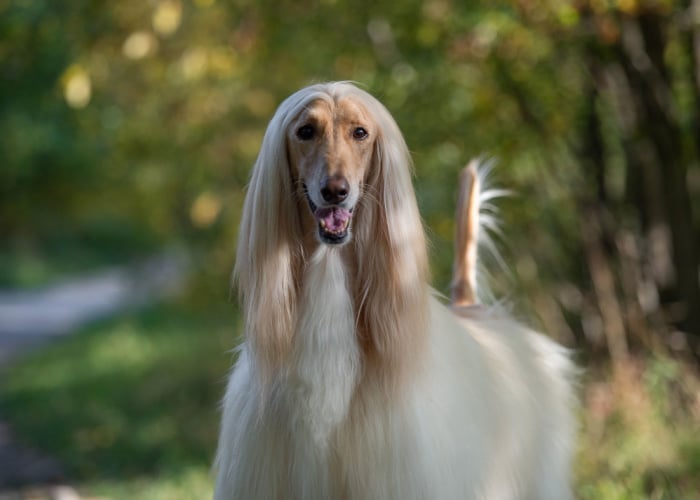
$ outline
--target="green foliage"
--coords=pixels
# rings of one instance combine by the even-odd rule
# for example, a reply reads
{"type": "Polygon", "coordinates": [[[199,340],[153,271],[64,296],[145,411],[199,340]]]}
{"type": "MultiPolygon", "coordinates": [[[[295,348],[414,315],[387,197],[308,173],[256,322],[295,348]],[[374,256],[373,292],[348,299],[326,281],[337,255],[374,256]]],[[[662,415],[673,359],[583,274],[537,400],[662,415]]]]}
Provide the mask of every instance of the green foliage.
{"type": "Polygon", "coordinates": [[[544,84],[563,64],[553,57],[553,41],[526,26],[514,5],[504,2],[487,7],[478,3],[454,4],[438,1],[379,5],[329,1],[316,6],[287,2],[227,2],[165,0],[151,3],[121,2],[108,7],[86,1],[57,6],[45,1],[5,1],[2,7],[3,69],[0,117],[5,133],[0,226],[7,237],[2,244],[7,254],[24,254],[28,248],[40,259],[53,257],[52,230],[101,254],[108,248],[129,249],[144,231],[155,241],[200,242],[222,271],[230,266],[230,255],[221,249],[232,248],[245,184],[267,122],[283,97],[312,81],[342,79],[356,80],[385,102],[402,127],[415,154],[419,200],[435,243],[434,258],[437,282],[444,287],[449,271],[455,180],[459,167],[474,155],[486,153],[500,157],[499,177],[514,188],[537,185],[548,201],[523,213],[534,219],[542,212],[563,213],[552,188],[571,179],[571,169],[552,169],[554,161],[543,152],[562,141],[577,107],[564,105],[578,90],[576,62],[564,61],[567,77],[555,87],[544,84]],[[95,220],[127,228],[125,236],[108,247],[92,241],[95,220]],[[527,119],[537,119],[537,128],[527,126],[527,119]]]}
{"type": "MultiPolygon", "coordinates": [[[[453,2],[442,0],[377,3],[330,0],[319,3],[181,0],[103,4],[84,0],[61,5],[39,0],[4,0],[0,5],[0,65],[0,123],[5,132],[0,139],[4,159],[0,175],[0,252],[9,259],[31,253],[36,261],[52,260],[57,251],[55,234],[89,254],[120,260],[159,244],[184,241],[221,274],[228,274],[246,181],[266,125],[279,101],[295,90],[316,80],[355,80],[381,99],[395,116],[415,157],[417,196],[432,239],[435,284],[444,291],[449,278],[456,176],[460,167],[473,156],[485,154],[499,158],[496,179],[521,195],[502,204],[512,259],[535,264],[523,287],[589,286],[581,272],[577,204],[595,194],[595,181],[585,147],[586,117],[591,114],[591,55],[612,61],[624,16],[650,12],[668,16],[681,7],[672,2],[555,2],[543,1],[453,2]],[[108,244],[93,236],[101,223],[121,234],[108,244]]],[[[625,135],[617,121],[613,94],[604,94],[594,106],[605,129],[605,156],[611,160],[603,179],[617,203],[625,203],[625,135]]],[[[686,128],[692,122],[693,96],[688,56],[677,38],[671,39],[667,57],[669,71],[676,76],[674,90],[686,128]]],[[[17,282],[16,277],[3,273],[2,282],[17,282]]]]}

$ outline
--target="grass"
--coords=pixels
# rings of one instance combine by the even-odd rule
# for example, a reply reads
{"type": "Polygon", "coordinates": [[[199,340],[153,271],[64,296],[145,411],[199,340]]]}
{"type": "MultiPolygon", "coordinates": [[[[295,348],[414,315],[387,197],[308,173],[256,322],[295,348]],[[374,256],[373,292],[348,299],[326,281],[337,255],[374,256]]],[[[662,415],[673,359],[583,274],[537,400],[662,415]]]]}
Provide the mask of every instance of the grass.
{"type": "MultiPolygon", "coordinates": [[[[210,470],[218,429],[218,404],[232,359],[230,352],[241,326],[230,304],[209,311],[170,303],[94,325],[12,367],[6,375],[0,397],[0,412],[8,417],[24,440],[60,459],[66,467],[72,481],[84,494],[112,499],[177,500],[211,498],[212,481],[210,470]]],[[[692,365],[664,356],[638,357],[613,375],[605,365],[589,369],[581,389],[582,404],[579,449],[575,470],[577,496],[583,500],[652,499],[691,499],[700,491],[700,379],[692,365]]]]}
{"type": "Polygon", "coordinates": [[[582,430],[576,470],[579,499],[695,499],[700,489],[700,379],[694,365],[663,355],[650,355],[633,359],[613,374],[607,370],[591,369],[585,387],[583,398],[582,430]]]}
{"type": "Polygon", "coordinates": [[[66,466],[70,480],[86,493],[114,499],[193,499],[211,497],[210,469],[218,430],[218,403],[223,393],[226,374],[232,362],[231,352],[239,326],[232,306],[214,311],[188,310],[177,303],[157,307],[93,326],[62,342],[49,347],[10,369],[5,378],[0,397],[0,412],[10,420],[20,437],[57,458],[66,466]]]}

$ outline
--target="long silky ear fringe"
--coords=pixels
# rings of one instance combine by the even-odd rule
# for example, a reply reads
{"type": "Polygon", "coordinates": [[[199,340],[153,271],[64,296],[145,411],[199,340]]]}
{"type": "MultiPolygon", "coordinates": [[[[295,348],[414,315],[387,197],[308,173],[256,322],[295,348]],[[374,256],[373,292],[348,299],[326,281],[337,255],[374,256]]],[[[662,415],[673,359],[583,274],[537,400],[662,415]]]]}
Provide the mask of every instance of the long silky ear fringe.
{"type": "Polygon", "coordinates": [[[377,376],[380,384],[385,385],[390,393],[415,373],[416,364],[424,351],[428,328],[428,266],[425,236],[411,180],[412,164],[407,146],[396,123],[384,106],[375,99],[362,91],[345,88],[359,99],[375,122],[378,133],[372,169],[367,180],[366,195],[356,215],[354,245],[357,258],[357,274],[361,279],[354,280],[358,319],[358,328],[366,358],[364,368],[369,377],[377,376]]]}
{"type": "Polygon", "coordinates": [[[496,207],[490,202],[494,199],[509,195],[510,191],[488,187],[488,179],[493,167],[493,161],[478,159],[473,159],[460,173],[460,189],[456,212],[455,251],[451,289],[451,302],[454,307],[476,305],[491,295],[487,287],[480,283],[480,263],[478,257],[480,248],[490,253],[500,265],[504,265],[489,233],[499,233],[499,221],[496,207]]]}
{"type": "Polygon", "coordinates": [[[292,195],[294,191],[286,149],[286,134],[288,126],[296,114],[308,102],[323,95],[317,86],[303,89],[287,98],[279,107],[269,124],[264,136],[259,155],[253,168],[244,206],[239,235],[233,278],[238,287],[246,326],[246,335],[254,355],[251,360],[264,386],[270,379],[272,372],[282,364],[290,349],[296,313],[296,289],[295,272],[299,265],[302,238],[300,221],[295,199],[292,195]]]}

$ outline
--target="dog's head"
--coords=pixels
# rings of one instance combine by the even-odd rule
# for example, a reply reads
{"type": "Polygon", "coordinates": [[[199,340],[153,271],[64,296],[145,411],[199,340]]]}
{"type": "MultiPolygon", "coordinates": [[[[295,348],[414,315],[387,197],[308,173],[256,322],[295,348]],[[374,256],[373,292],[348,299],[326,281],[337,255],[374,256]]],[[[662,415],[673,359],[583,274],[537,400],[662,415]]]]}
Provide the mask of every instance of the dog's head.
{"type": "Polygon", "coordinates": [[[353,272],[349,285],[356,298],[359,335],[366,337],[365,343],[390,367],[403,366],[403,358],[410,359],[405,352],[412,345],[406,332],[421,330],[423,318],[418,317],[425,299],[428,270],[425,238],[411,181],[411,161],[407,146],[396,123],[384,106],[368,93],[347,82],[334,82],[307,87],[289,96],[279,107],[269,124],[251,177],[241,222],[234,275],[239,285],[249,338],[261,373],[268,373],[284,359],[289,350],[297,316],[297,299],[306,259],[314,250],[311,245],[345,246],[342,250],[353,272]]]}
{"type": "Polygon", "coordinates": [[[317,226],[317,235],[320,242],[327,244],[344,244],[351,238],[351,223],[354,211],[362,196],[367,174],[372,166],[378,128],[371,114],[357,95],[350,94],[337,98],[319,97],[307,104],[293,120],[287,130],[287,143],[290,167],[298,188],[302,190],[310,212],[317,226]]]}

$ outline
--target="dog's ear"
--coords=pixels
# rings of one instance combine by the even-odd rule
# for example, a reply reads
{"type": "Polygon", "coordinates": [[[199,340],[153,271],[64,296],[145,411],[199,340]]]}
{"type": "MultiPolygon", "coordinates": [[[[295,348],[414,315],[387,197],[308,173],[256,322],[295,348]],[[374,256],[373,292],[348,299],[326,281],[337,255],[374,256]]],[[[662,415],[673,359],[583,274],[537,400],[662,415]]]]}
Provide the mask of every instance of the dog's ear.
{"type": "Polygon", "coordinates": [[[267,380],[273,371],[284,359],[289,351],[295,318],[296,296],[295,269],[299,266],[294,262],[300,258],[301,228],[296,202],[295,188],[290,169],[286,141],[286,130],[295,107],[295,101],[290,97],[282,104],[269,124],[264,136],[260,152],[252,171],[239,231],[237,252],[233,278],[238,287],[245,317],[246,335],[254,355],[253,360],[262,379],[267,380]]]}
{"type": "Polygon", "coordinates": [[[428,266],[425,236],[411,180],[412,164],[406,144],[395,121],[381,103],[367,94],[365,103],[376,121],[378,133],[375,144],[374,162],[367,180],[367,199],[362,204],[362,217],[355,225],[357,238],[355,242],[360,277],[357,293],[359,325],[366,346],[377,358],[376,365],[393,372],[385,375],[402,377],[404,369],[414,362],[414,355],[421,349],[427,323],[426,312],[428,266]]]}

